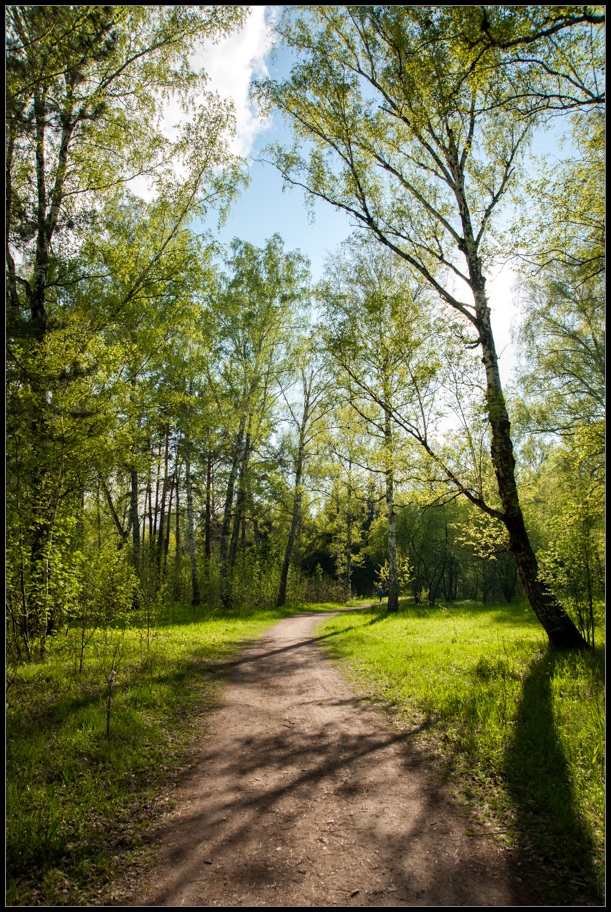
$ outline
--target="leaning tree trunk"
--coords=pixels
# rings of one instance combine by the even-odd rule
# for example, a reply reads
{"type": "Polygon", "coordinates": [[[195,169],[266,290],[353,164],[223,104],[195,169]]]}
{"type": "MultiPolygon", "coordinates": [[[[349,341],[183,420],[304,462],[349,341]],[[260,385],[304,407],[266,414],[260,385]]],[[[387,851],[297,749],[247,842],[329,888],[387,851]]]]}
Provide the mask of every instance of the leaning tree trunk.
{"type": "Polygon", "coordinates": [[[511,550],[514,554],[522,585],[533,610],[546,632],[552,645],[558,648],[587,648],[587,643],[575,625],[540,577],[536,557],[530,542],[519,500],[515,472],[515,460],[510,432],[510,423],[502,390],[488,304],[485,291],[485,279],[480,272],[474,285],[477,320],[487,384],[487,409],[492,438],[491,455],[503,508],[503,520],[508,532],[511,550]]]}
{"type": "Polygon", "coordinates": [[[465,188],[464,160],[466,149],[460,161],[452,132],[448,129],[449,136],[448,159],[454,180],[454,189],[464,235],[459,246],[467,261],[470,285],[475,303],[475,317],[473,321],[477,331],[486,377],[486,403],[488,420],[491,431],[491,456],[503,509],[502,520],[508,531],[511,550],[514,554],[521,581],[532,609],[545,630],[552,645],[558,648],[587,648],[586,641],[539,575],[536,557],[529,539],[519,501],[515,472],[515,460],[510,432],[510,423],[502,388],[486,290],[486,282],[478,252],[479,238],[475,239],[465,188]]]}

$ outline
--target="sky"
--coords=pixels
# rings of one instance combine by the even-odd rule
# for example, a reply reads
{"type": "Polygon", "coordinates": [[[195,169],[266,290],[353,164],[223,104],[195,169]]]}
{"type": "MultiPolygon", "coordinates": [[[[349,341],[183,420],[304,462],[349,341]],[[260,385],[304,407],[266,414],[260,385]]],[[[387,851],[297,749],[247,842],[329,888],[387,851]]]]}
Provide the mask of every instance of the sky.
{"type": "MultiPolygon", "coordinates": [[[[193,62],[203,65],[210,78],[210,88],[233,100],[237,123],[233,151],[247,159],[250,184],[233,204],[227,222],[220,230],[214,229],[220,242],[228,244],[235,236],[260,247],[276,232],[284,239],[285,250],[299,250],[309,258],[314,281],[321,277],[325,259],[353,230],[348,216],[321,202],[315,203],[313,213],[306,209],[303,192],[297,188],[283,187],[283,180],[274,166],[262,160],[265,145],[288,138],[278,113],[267,120],[261,119],[249,98],[249,86],[252,79],[268,75],[275,77],[285,75],[288,69],[287,56],[280,51],[275,60],[272,54],[273,31],[270,25],[281,7],[253,7],[244,27],[237,33],[204,50],[193,62]]],[[[497,276],[488,278],[488,289],[501,376],[505,386],[510,379],[514,363],[515,347],[511,341],[511,325],[515,315],[512,287],[515,277],[507,265],[497,276]]],[[[208,227],[214,227],[212,218],[208,227]]]]}

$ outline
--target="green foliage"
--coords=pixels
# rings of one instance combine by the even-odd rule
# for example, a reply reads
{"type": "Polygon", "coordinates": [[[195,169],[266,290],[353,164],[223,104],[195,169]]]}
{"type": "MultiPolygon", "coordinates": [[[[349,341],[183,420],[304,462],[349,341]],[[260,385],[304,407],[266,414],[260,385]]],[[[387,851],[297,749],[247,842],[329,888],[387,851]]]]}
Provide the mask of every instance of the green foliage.
{"type": "Polygon", "coordinates": [[[602,276],[583,283],[577,271],[556,267],[547,269],[544,275],[528,282],[524,300],[524,316],[520,331],[520,338],[522,342],[519,381],[525,401],[525,418],[533,431],[540,433],[554,433],[568,440],[581,428],[587,429],[592,438],[596,439],[599,459],[604,446],[605,372],[604,338],[605,322],[604,294],[602,276]]]}
{"type": "MultiPolygon", "coordinates": [[[[43,650],[47,634],[63,618],[49,614],[49,601],[74,603],[66,588],[71,572],[65,550],[60,557],[57,544],[79,501],[112,472],[127,466],[135,479],[147,430],[142,414],[159,406],[156,394],[172,409],[176,360],[169,357],[173,343],[195,311],[196,284],[201,282],[197,241],[184,231],[191,218],[213,204],[227,204],[241,181],[238,164],[226,149],[231,112],[204,89],[205,75],[193,72],[189,57],[199,41],[225,34],[242,21],[243,11],[229,8],[11,7],[7,7],[7,289],[9,294],[7,395],[9,535],[14,540],[10,613],[29,653],[36,639],[43,650]],[[183,105],[184,123],[173,141],[162,132],[163,103],[174,97],[183,105]],[[138,201],[124,188],[132,179],[147,174],[149,203],[138,201]]],[[[128,533],[115,509],[113,518],[123,540],[128,533]]],[[[132,515],[135,552],[137,535],[132,515]]]]}
{"type": "MultiPolygon", "coordinates": [[[[457,453],[453,445],[439,447],[433,429],[406,422],[402,426],[416,437],[442,478],[487,515],[505,522],[526,593],[552,641],[559,646],[583,647],[584,640],[537,576],[537,567],[523,519],[516,476],[510,420],[503,395],[485,281],[496,256],[513,256],[515,248],[501,249],[495,226],[509,192],[524,186],[524,153],[535,130],[549,119],[551,110],[595,112],[602,101],[602,12],[570,10],[539,15],[534,7],[495,14],[484,9],[400,7],[326,7],[285,11],[279,28],[285,43],[298,57],[287,79],[261,81],[258,93],[285,116],[295,132],[292,149],[272,148],[273,159],[286,181],[346,212],[368,235],[405,261],[434,300],[442,300],[454,314],[457,341],[463,350],[479,349],[485,370],[475,408],[458,411],[466,432],[457,453]],[[488,451],[493,465],[496,491],[486,490],[489,477],[488,451]],[[463,297],[463,283],[469,288],[473,299],[463,297]],[[468,475],[461,471],[467,454],[468,475]],[[522,57],[524,46],[534,56],[522,57]]],[[[350,354],[354,333],[346,335],[346,355],[350,354]]]]}
{"type": "Polygon", "coordinates": [[[604,542],[605,538],[603,500],[600,480],[591,473],[591,462],[586,451],[570,445],[552,451],[538,479],[537,494],[545,492],[545,509],[534,510],[533,521],[539,526],[540,549],[538,554],[542,572],[549,585],[576,622],[590,644],[595,643],[595,631],[604,616],[604,542]]]}
{"type": "Polygon", "coordinates": [[[538,557],[543,578],[574,620],[588,642],[593,643],[598,616],[603,611],[605,398],[604,213],[604,147],[601,116],[594,111],[574,119],[571,151],[561,165],[545,168],[533,187],[541,201],[538,215],[522,240],[526,253],[522,273],[522,321],[518,334],[521,354],[517,382],[517,416],[523,434],[522,453],[534,456],[529,472],[529,515],[539,542],[538,557]]]}
{"type": "Polygon", "coordinates": [[[191,670],[214,696],[218,680],[208,667],[259,622],[252,614],[275,602],[282,583],[288,604],[347,599],[389,579],[389,504],[396,503],[399,582],[427,611],[405,610],[390,631],[384,661],[368,652],[379,639],[354,640],[370,673],[419,713],[444,721],[447,741],[484,766],[481,782],[510,781],[504,809],[550,808],[576,846],[583,815],[584,845],[599,839],[601,707],[594,659],[532,659],[540,643],[517,607],[511,613],[465,609],[429,610],[438,602],[515,597],[517,567],[502,524],[497,481],[513,460],[490,462],[505,415],[483,283],[495,257],[519,251],[532,270],[523,281],[522,367],[515,402],[520,481],[543,580],[592,646],[600,643],[604,593],[604,122],[600,114],[600,7],[318,7],[285,10],[281,31],[302,56],[284,83],[267,82],[261,91],[294,121],[297,145],[273,154],[286,178],[349,213],[374,241],[353,238],[335,254],[317,291],[322,317],[311,333],[307,326],[311,292],[307,260],[275,234],[260,249],[238,238],[222,253],[187,230],[192,219],[214,206],[222,215],[244,177],[227,146],[233,116],[190,67],[193,48],[240,25],[245,7],[7,7],[7,12],[7,653],[9,672],[8,822],[10,897],[40,902],[66,888],[77,901],[93,901],[75,885],[112,868],[104,823],[138,811],[134,791],[183,750],[171,732],[196,705],[191,670]],[[532,130],[552,112],[576,112],[569,154],[526,184],[520,158],[532,130]],[[493,222],[512,184],[538,202],[515,210],[528,222],[508,244],[493,222]],[[231,623],[181,604],[198,585],[210,609],[232,606],[231,623]],[[162,104],[178,99],[185,119],[173,140],[162,129],[162,104]],[[521,774],[540,765],[535,747],[544,751],[549,786],[521,774]],[[576,792],[563,810],[554,796],[554,782],[567,780],[576,792]],[[486,623],[508,632],[500,641],[480,634],[486,623]],[[581,685],[599,715],[582,714],[581,685]],[[456,290],[456,278],[470,284],[474,303],[456,290]],[[124,189],[137,177],[147,201],[124,189]],[[41,893],[27,892],[34,871],[41,893]],[[66,864],[75,875],[62,886],[66,864]]]}
{"type": "Polygon", "coordinates": [[[317,564],[312,575],[308,576],[304,581],[304,593],[303,597],[309,611],[313,604],[325,602],[330,603],[344,603],[346,598],[345,585],[341,579],[335,579],[325,573],[319,563],[317,564]]]}
{"type": "MultiPolygon", "coordinates": [[[[414,578],[412,569],[410,565],[409,556],[405,556],[397,553],[397,572],[399,587],[399,595],[406,596],[411,593],[411,585],[414,578]]],[[[376,585],[379,584],[384,590],[388,591],[389,573],[389,566],[387,561],[382,565],[380,565],[376,572],[376,585]]]]}

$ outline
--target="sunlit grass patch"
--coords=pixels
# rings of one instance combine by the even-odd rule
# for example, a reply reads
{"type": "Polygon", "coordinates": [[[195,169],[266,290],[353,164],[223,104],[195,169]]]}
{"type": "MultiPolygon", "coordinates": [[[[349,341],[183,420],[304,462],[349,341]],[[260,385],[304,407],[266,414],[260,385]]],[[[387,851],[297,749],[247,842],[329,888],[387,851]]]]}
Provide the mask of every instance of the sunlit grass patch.
{"type": "Polygon", "coordinates": [[[480,821],[495,818],[508,846],[533,853],[534,859],[550,869],[546,885],[548,902],[566,904],[566,897],[591,901],[602,895],[604,870],[604,681],[602,649],[578,653],[551,652],[543,630],[529,607],[463,603],[449,607],[403,606],[398,614],[386,614],[383,607],[334,617],[317,629],[322,647],[339,662],[348,678],[391,716],[395,724],[407,731],[419,728],[419,742],[437,755],[441,772],[480,821]]]}

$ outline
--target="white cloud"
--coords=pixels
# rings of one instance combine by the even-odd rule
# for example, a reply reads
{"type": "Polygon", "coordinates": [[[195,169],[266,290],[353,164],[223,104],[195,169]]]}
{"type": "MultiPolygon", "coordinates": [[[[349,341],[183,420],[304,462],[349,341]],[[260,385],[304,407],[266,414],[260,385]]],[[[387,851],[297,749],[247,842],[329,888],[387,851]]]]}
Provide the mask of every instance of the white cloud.
{"type": "Polygon", "coordinates": [[[253,7],[242,29],[217,43],[208,45],[192,59],[193,66],[203,66],[210,79],[209,88],[233,101],[237,125],[236,135],[232,143],[232,152],[247,157],[251,151],[256,135],[266,127],[266,123],[259,115],[249,98],[250,79],[268,75],[266,57],[272,48],[273,32],[269,20],[270,8],[263,7],[253,7]]]}
{"type": "Polygon", "coordinates": [[[504,385],[510,380],[515,369],[516,351],[516,346],[512,339],[512,332],[518,318],[516,285],[517,277],[510,266],[505,265],[499,269],[493,277],[488,281],[487,286],[491,311],[491,318],[501,375],[504,385]]]}
{"type": "MultiPolygon", "coordinates": [[[[252,7],[243,27],[217,43],[206,43],[190,59],[191,66],[197,71],[203,69],[208,76],[207,90],[215,92],[233,102],[236,121],[236,132],[230,144],[230,151],[239,156],[248,157],[257,135],[268,126],[268,122],[260,116],[249,98],[250,79],[268,75],[266,58],[272,48],[273,32],[271,25],[275,12],[274,7],[252,7]]],[[[160,127],[167,138],[175,140],[179,132],[179,124],[186,117],[176,98],[167,102],[164,107],[160,127]]],[[[129,190],[149,201],[154,195],[151,181],[145,177],[138,177],[128,182],[129,190]]]]}

